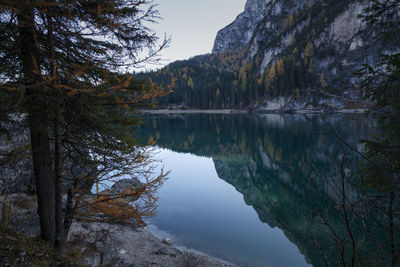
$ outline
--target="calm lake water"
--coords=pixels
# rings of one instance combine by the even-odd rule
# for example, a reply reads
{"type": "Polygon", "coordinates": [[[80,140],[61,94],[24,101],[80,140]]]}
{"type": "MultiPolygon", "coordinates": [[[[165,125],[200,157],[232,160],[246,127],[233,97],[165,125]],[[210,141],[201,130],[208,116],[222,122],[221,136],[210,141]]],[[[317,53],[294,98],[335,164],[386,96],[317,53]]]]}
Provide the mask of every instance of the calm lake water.
{"type": "MultiPolygon", "coordinates": [[[[306,235],[310,228],[309,217],[312,210],[323,209],[328,205],[335,205],[336,196],[332,186],[339,170],[336,162],[343,154],[343,146],[332,133],[331,126],[348,144],[356,144],[359,138],[368,136],[376,127],[375,122],[360,115],[333,115],[328,117],[305,115],[279,115],[275,114],[259,116],[239,115],[181,114],[177,115],[145,115],[144,124],[137,132],[144,142],[151,138],[155,139],[159,148],[157,157],[162,160],[165,169],[171,171],[169,178],[159,192],[160,199],[158,214],[149,221],[160,234],[171,238],[175,244],[199,251],[244,266],[298,267],[305,266],[319,266],[321,262],[318,251],[306,235]]],[[[336,215],[332,214],[333,222],[336,215]]]]}

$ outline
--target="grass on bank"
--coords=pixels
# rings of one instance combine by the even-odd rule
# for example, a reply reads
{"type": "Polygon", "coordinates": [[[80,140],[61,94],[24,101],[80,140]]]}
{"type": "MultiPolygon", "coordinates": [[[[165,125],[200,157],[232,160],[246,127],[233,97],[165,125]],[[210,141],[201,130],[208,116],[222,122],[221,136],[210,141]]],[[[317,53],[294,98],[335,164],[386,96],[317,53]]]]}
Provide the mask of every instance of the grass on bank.
{"type": "Polygon", "coordinates": [[[37,237],[28,237],[7,227],[0,225],[0,266],[68,266],[84,266],[80,262],[80,253],[72,250],[68,251],[64,254],[60,253],[53,248],[47,245],[44,241],[37,237]]]}

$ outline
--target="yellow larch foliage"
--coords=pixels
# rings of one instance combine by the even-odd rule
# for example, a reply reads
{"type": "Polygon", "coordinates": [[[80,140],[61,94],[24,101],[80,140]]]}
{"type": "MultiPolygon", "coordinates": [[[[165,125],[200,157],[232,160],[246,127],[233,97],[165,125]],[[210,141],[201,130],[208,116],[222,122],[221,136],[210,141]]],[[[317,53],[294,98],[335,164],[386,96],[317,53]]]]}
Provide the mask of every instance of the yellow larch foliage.
{"type": "Polygon", "coordinates": [[[328,86],[328,85],[325,78],[324,74],[321,74],[320,77],[320,82],[322,87],[324,88],[328,86]]]}
{"type": "Polygon", "coordinates": [[[314,54],[313,47],[310,41],[309,40],[305,49],[305,52],[304,53],[306,57],[312,57],[314,54]]]}
{"type": "Polygon", "coordinates": [[[263,79],[261,77],[257,79],[257,82],[258,86],[261,86],[263,82],[263,79]]]}
{"type": "Polygon", "coordinates": [[[271,87],[274,80],[276,76],[276,69],[274,64],[273,64],[270,69],[268,74],[267,83],[267,88],[270,88],[271,87]]]}
{"type": "Polygon", "coordinates": [[[277,70],[279,74],[283,74],[284,72],[284,63],[282,57],[277,63],[277,70]]]}
{"type": "Polygon", "coordinates": [[[194,83],[191,77],[189,77],[187,84],[191,89],[194,89],[194,83]]]}
{"type": "Polygon", "coordinates": [[[301,97],[299,88],[296,88],[296,92],[295,97],[298,101],[300,98],[301,97]]]}

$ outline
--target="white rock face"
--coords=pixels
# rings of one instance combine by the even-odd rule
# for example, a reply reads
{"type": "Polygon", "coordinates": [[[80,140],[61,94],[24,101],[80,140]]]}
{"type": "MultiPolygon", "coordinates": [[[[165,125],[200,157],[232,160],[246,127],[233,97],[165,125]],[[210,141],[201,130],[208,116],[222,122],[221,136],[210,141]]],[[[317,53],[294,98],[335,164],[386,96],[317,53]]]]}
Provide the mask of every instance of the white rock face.
{"type": "Polygon", "coordinates": [[[258,23],[263,19],[267,3],[271,2],[271,0],[248,0],[246,4],[244,12],[239,15],[234,22],[229,25],[218,32],[215,41],[213,49],[213,53],[221,52],[228,49],[233,50],[241,48],[250,41],[256,28],[258,23]]]}
{"type": "Polygon", "coordinates": [[[262,73],[266,68],[272,60],[274,55],[274,51],[272,50],[267,50],[264,55],[263,61],[262,61],[260,69],[261,70],[260,73],[262,73]]]}
{"type": "Polygon", "coordinates": [[[263,105],[259,106],[259,111],[264,112],[274,112],[291,111],[295,111],[299,113],[308,113],[312,111],[315,112],[321,112],[325,110],[332,111],[341,110],[345,108],[345,101],[339,97],[331,95],[330,97],[319,98],[313,99],[301,99],[297,100],[292,97],[278,97],[266,100],[263,105]]]}
{"type": "Polygon", "coordinates": [[[330,28],[330,37],[335,41],[344,43],[352,39],[356,35],[358,31],[362,30],[365,27],[365,23],[360,16],[363,12],[365,7],[364,5],[356,4],[351,4],[348,9],[335,19],[330,28]]]}
{"type": "Polygon", "coordinates": [[[357,38],[354,38],[350,46],[349,50],[352,51],[356,50],[358,48],[362,47],[364,44],[363,38],[362,40],[360,37],[355,37],[357,38]]]}
{"type": "Polygon", "coordinates": [[[276,98],[266,101],[264,106],[261,107],[260,110],[265,111],[278,111],[282,109],[290,100],[284,97],[278,97],[280,98],[276,98]]]}
{"type": "MultiPolygon", "coordinates": [[[[285,110],[303,110],[330,109],[335,110],[342,109],[356,104],[365,104],[355,88],[360,79],[354,74],[365,64],[374,65],[381,53],[391,54],[398,49],[398,40],[394,40],[389,44],[382,44],[377,36],[381,30],[379,25],[368,25],[361,16],[365,13],[365,9],[370,2],[366,0],[338,0],[328,6],[319,0],[248,0],[244,12],[238,16],[236,20],[219,32],[215,41],[213,52],[219,52],[227,50],[241,50],[244,54],[247,62],[260,62],[256,69],[258,77],[265,77],[267,69],[281,59],[294,58],[298,70],[302,68],[312,76],[313,84],[300,85],[300,91],[306,90],[318,93],[311,99],[304,99],[304,91],[300,101],[287,98],[284,102],[280,98],[267,100],[263,105],[256,104],[261,111],[285,110]],[[332,96],[320,94],[322,74],[330,92],[341,98],[339,102],[332,96]],[[309,42],[313,50],[311,62],[305,69],[305,50],[309,42]],[[315,7],[320,9],[319,15],[309,15],[309,11],[315,7]],[[343,93],[349,91],[350,95],[343,93]],[[288,18],[292,18],[290,24],[288,18]]],[[[291,88],[293,97],[295,88],[291,88]]],[[[276,96],[283,95],[281,91],[276,96]]]]}

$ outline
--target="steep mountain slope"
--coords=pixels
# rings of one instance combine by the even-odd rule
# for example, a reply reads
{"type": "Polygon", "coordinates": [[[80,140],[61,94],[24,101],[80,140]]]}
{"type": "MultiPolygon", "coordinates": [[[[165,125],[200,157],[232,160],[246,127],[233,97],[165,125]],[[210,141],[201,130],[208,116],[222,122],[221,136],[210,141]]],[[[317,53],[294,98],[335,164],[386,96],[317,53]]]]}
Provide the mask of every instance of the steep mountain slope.
{"type": "MultiPolygon", "coordinates": [[[[359,93],[355,88],[357,81],[357,77],[354,73],[361,68],[363,64],[374,64],[383,48],[374,37],[380,29],[368,28],[361,17],[366,6],[362,1],[317,1],[313,5],[305,4],[300,10],[298,5],[290,10],[290,5],[301,4],[302,1],[272,1],[264,20],[258,26],[249,45],[247,57],[252,59],[256,56],[262,58],[259,68],[260,73],[266,72],[271,73],[271,69],[275,68],[275,72],[279,72],[281,62],[288,63],[288,58],[294,58],[297,66],[301,64],[318,78],[305,90],[301,88],[297,96],[306,94],[307,98],[297,102],[290,98],[280,104],[296,108],[307,108],[310,104],[306,100],[311,100],[310,96],[317,96],[319,102],[339,108],[351,103],[359,104],[359,93]],[[332,94],[340,96],[332,102],[332,94]]],[[[282,72],[288,72],[285,68],[282,72]]]]}
{"type": "Polygon", "coordinates": [[[338,109],[363,107],[367,104],[361,100],[362,93],[357,89],[358,76],[354,73],[365,64],[374,64],[381,54],[399,49],[398,40],[383,44],[377,37],[380,31],[379,27],[367,26],[362,17],[365,12],[366,0],[248,0],[245,10],[236,20],[218,33],[214,44],[213,53],[174,63],[158,72],[143,75],[161,83],[168,83],[174,78],[176,82],[176,92],[161,102],[165,104],[176,104],[189,107],[206,108],[247,108],[263,110],[289,110],[338,109]]]}
{"type": "Polygon", "coordinates": [[[263,19],[266,8],[266,4],[267,0],[248,0],[246,3],[244,12],[239,15],[233,23],[222,29],[218,32],[216,37],[213,49],[213,53],[216,53],[224,51],[228,49],[231,50],[235,50],[240,49],[248,43],[252,37],[255,30],[259,22],[263,19]]]}

